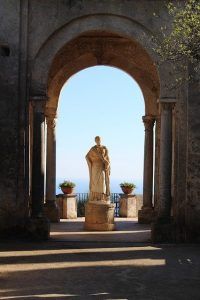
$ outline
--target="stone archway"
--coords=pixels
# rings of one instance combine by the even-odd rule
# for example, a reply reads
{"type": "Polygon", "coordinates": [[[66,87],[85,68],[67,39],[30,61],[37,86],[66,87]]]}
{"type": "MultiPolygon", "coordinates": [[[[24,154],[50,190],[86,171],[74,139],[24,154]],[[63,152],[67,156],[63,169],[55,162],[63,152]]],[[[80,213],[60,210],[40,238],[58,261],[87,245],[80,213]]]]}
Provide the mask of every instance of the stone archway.
{"type": "MultiPolygon", "coordinates": [[[[145,125],[146,140],[145,147],[144,184],[144,205],[142,210],[139,214],[139,222],[144,223],[151,223],[153,211],[152,195],[153,173],[153,129],[154,123],[158,115],[157,102],[159,91],[159,82],[157,72],[155,67],[146,51],[137,43],[129,40],[120,36],[104,32],[90,32],[82,35],[65,45],[57,54],[54,59],[49,73],[48,90],[48,94],[49,100],[46,106],[46,114],[47,120],[52,120],[47,122],[47,149],[52,149],[56,147],[53,144],[55,131],[51,124],[53,121],[53,113],[56,114],[60,90],[69,77],[76,73],[76,72],[85,68],[97,65],[107,65],[116,67],[121,69],[128,73],[138,82],[143,92],[145,103],[145,116],[142,118],[145,125]]],[[[55,148],[51,155],[47,151],[47,181],[47,191],[51,190],[53,176],[55,176],[55,170],[52,166],[52,157],[55,157],[55,148]]],[[[47,195],[47,203],[55,198],[55,192],[47,195]]],[[[55,177],[54,184],[55,186],[55,177]]]]}
{"type": "MultiPolygon", "coordinates": [[[[39,50],[33,66],[32,83],[31,88],[33,107],[33,132],[32,189],[33,216],[37,216],[41,211],[44,199],[43,190],[44,192],[44,157],[42,157],[44,141],[44,129],[45,115],[47,120],[47,168],[48,172],[47,185],[55,182],[55,125],[54,121],[56,114],[57,106],[60,90],[69,77],[81,70],[85,68],[97,65],[104,65],[116,67],[122,69],[134,78],[138,83],[143,93],[145,104],[145,115],[143,119],[145,126],[145,149],[144,172],[144,203],[139,215],[140,222],[144,223],[148,223],[152,221],[153,213],[152,190],[153,174],[153,126],[156,121],[156,134],[155,167],[154,200],[160,218],[170,219],[171,198],[171,190],[172,120],[172,109],[175,98],[166,96],[166,92],[165,85],[159,85],[163,75],[163,68],[160,72],[154,61],[145,48],[152,52],[151,43],[145,42],[144,35],[147,39],[148,34],[136,23],[136,36],[140,43],[135,39],[127,37],[127,31],[125,35],[117,34],[105,29],[106,23],[102,15],[100,30],[85,31],[74,38],[67,42],[63,33],[64,29],[59,32],[39,50]],[[162,108],[158,100],[160,94],[164,95],[162,99],[162,108]],[[165,168],[165,173],[159,172],[160,167],[165,168]],[[160,121],[163,123],[162,129],[160,134],[160,121]],[[50,55],[46,55],[49,49],[50,55]],[[46,65],[46,73],[43,71],[46,65]],[[52,44],[54,39],[56,45],[52,44]],[[161,133],[161,146],[160,143],[160,135],[161,133]],[[61,41],[58,37],[62,36],[61,41]],[[51,46],[54,49],[47,48],[51,46]]],[[[55,192],[52,188],[51,191],[47,196],[47,205],[51,208],[55,209],[55,192]]],[[[91,27],[91,23],[86,20],[85,27],[91,27]]],[[[110,20],[108,17],[107,21],[110,27],[110,20]]],[[[131,25],[131,33],[135,27],[131,25]]],[[[115,25],[120,26],[116,21],[115,25]]],[[[128,27],[122,26],[123,29],[128,27]]]]}

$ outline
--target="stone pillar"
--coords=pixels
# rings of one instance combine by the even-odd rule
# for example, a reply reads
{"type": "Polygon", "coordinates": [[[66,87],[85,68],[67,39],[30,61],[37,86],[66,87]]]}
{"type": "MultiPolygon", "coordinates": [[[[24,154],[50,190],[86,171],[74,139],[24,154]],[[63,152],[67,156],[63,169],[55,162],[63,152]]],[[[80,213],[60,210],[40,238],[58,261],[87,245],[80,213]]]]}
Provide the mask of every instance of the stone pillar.
{"type": "Polygon", "coordinates": [[[56,195],[55,191],[56,185],[56,129],[55,131],[56,123],[56,117],[55,110],[53,109],[47,109],[46,112],[47,135],[47,139],[46,156],[47,160],[46,161],[46,194],[45,213],[48,218],[51,222],[60,222],[59,209],[56,202],[56,195]]]}
{"type": "Polygon", "coordinates": [[[172,176],[172,111],[175,103],[174,99],[166,99],[161,102],[161,120],[160,143],[160,150],[159,183],[159,202],[157,215],[157,219],[152,226],[152,240],[156,242],[169,241],[173,240],[172,234],[174,229],[172,228],[171,217],[171,192],[172,188],[171,184],[172,176]]]}
{"type": "Polygon", "coordinates": [[[160,147],[160,172],[159,181],[160,185],[159,190],[159,200],[158,217],[164,219],[169,219],[171,210],[171,189],[172,167],[172,110],[174,106],[174,102],[161,102],[161,124],[160,147]]]}
{"type": "Polygon", "coordinates": [[[48,219],[44,215],[43,209],[44,203],[44,162],[45,138],[44,140],[45,132],[45,119],[44,110],[47,99],[42,96],[40,97],[35,97],[32,99],[33,113],[33,138],[32,161],[32,206],[31,219],[28,225],[28,230],[29,234],[36,238],[41,239],[47,239],[49,236],[50,228],[48,219]]]}
{"type": "Polygon", "coordinates": [[[159,168],[160,160],[159,162],[160,154],[160,127],[161,122],[160,119],[160,115],[158,115],[157,117],[156,115],[156,120],[155,137],[155,158],[154,181],[154,213],[156,214],[158,210],[159,202],[159,168]]]}
{"type": "Polygon", "coordinates": [[[143,204],[142,208],[138,213],[138,222],[141,223],[147,224],[152,222],[153,214],[152,194],[153,184],[153,133],[153,129],[155,120],[155,116],[148,115],[143,117],[143,120],[145,128],[145,135],[144,156],[144,163],[143,184],[143,204]]]}

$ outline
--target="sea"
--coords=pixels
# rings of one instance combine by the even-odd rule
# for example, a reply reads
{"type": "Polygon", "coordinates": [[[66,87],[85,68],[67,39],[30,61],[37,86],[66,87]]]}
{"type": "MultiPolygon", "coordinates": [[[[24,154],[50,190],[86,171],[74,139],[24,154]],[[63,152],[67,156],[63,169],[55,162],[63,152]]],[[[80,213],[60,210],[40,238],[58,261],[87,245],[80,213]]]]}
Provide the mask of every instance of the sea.
{"type": "MultiPolygon", "coordinates": [[[[89,189],[89,179],[79,179],[73,178],[69,181],[73,181],[76,185],[75,190],[76,193],[88,193],[89,189]]],[[[121,189],[119,185],[120,183],[124,181],[125,180],[116,179],[110,180],[111,193],[121,193],[121,189]]],[[[143,186],[142,180],[134,180],[133,183],[136,185],[135,194],[142,194],[143,186]]],[[[63,182],[64,180],[68,180],[70,179],[64,178],[57,178],[56,181],[56,194],[60,194],[61,192],[60,188],[59,187],[59,183],[63,182]]],[[[133,181],[129,181],[131,182],[133,181]]]]}

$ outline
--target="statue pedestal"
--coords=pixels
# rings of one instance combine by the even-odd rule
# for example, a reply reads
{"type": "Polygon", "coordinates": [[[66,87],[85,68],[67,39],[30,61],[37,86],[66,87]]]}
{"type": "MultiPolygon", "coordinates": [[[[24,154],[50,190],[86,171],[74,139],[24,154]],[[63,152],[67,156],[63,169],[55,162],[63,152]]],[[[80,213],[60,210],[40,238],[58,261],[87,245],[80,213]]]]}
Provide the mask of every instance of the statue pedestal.
{"type": "Polygon", "coordinates": [[[119,207],[119,213],[120,217],[124,217],[129,218],[137,217],[137,200],[135,196],[136,195],[127,194],[129,195],[124,194],[120,194],[119,207]]]}
{"type": "Polygon", "coordinates": [[[114,204],[108,203],[106,203],[102,201],[90,201],[86,203],[85,208],[85,221],[84,228],[85,230],[94,231],[111,231],[115,230],[114,218],[114,214],[115,208],[114,204]]]}

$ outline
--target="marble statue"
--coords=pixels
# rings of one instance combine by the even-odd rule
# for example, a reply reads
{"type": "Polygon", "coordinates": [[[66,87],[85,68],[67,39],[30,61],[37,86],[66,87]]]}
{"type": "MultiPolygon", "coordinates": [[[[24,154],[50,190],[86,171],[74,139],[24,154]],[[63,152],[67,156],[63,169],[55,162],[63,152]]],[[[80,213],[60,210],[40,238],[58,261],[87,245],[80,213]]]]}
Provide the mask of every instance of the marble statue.
{"type": "Polygon", "coordinates": [[[86,156],[87,164],[88,162],[90,180],[89,189],[90,193],[89,194],[89,201],[104,201],[109,202],[110,200],[110,162],[107,148],[105,146],[101,145],[101,139],[98,135],[95,138],[96,145],[92,147],[89,151],[86,156]]]}

